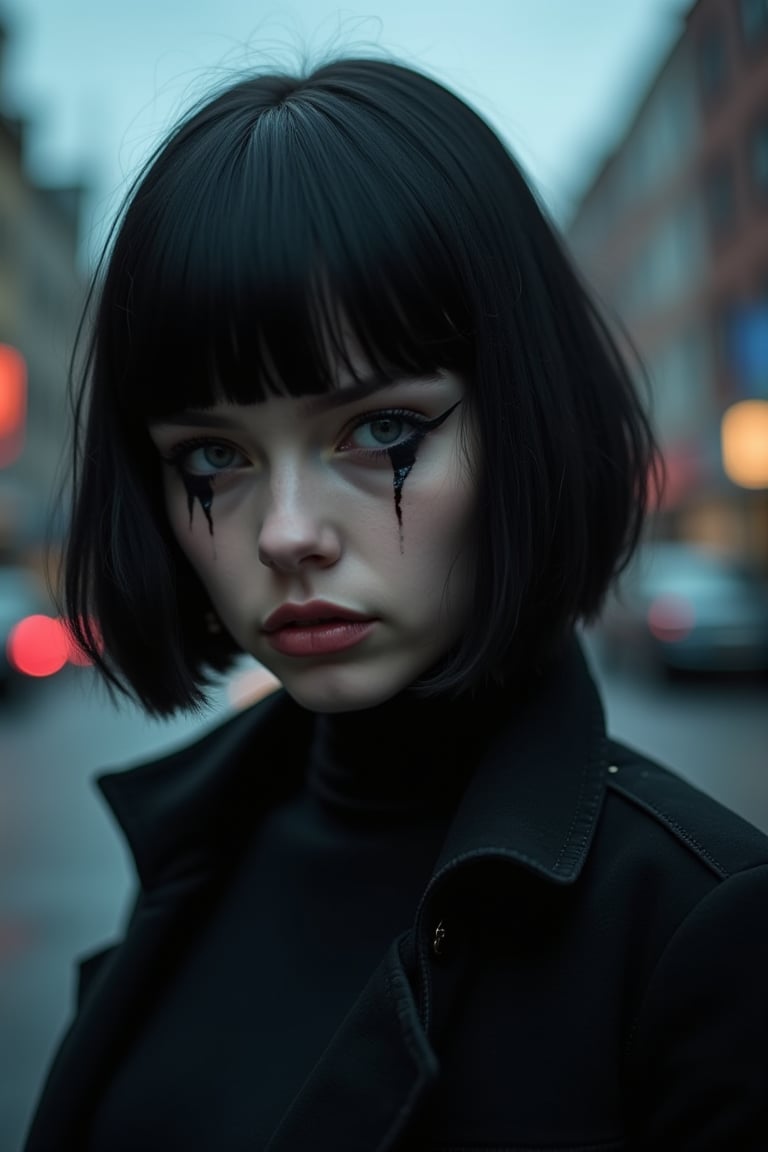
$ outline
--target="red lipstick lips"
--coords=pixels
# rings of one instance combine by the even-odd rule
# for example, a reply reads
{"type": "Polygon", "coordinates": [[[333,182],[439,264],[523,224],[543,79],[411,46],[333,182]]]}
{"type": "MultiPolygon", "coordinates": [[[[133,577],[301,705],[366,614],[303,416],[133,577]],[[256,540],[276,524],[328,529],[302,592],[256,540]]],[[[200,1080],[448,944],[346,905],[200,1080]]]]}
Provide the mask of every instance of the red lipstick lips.
{"type": "Polygon", "coordinates": [[[315,600],[300,604],[284,604],[267,618],[262,630],[270,646],[283,655],[302,657],[332,654],[349,648],[361,642],[371,631],[375,625],[375,619],[325,601],[315,600]]]}

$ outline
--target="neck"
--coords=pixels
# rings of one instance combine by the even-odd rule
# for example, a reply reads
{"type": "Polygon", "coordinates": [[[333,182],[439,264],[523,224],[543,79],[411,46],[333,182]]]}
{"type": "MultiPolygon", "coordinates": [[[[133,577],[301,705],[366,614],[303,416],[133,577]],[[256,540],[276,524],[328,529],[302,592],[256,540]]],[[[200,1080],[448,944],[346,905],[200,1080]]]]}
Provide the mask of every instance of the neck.
{"type": "Polygon", "coordinates": [[[316,720],[309,779],[310,788],[320,799],[339,807],[361,811],[387,812],[437,810],[455,807],[487,740],[492,736],[510,706],[502,707],[501,694],[485,694],[479,699],[424,698],[406,692],[374,708],[355,712],[319,715],[316,720]]]}

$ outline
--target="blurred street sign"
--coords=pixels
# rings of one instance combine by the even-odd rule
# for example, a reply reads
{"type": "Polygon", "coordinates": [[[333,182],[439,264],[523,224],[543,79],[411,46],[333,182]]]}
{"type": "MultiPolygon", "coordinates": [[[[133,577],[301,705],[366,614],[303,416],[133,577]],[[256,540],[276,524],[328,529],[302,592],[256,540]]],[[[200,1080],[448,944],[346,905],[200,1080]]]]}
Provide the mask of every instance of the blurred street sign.
{"type": "Polygon", "coordinates": [[[768,303],[740,307],[734,310],[728,321],[728,359],[736,377],[740,395],[746,399],[768,399],[768,303]]]}

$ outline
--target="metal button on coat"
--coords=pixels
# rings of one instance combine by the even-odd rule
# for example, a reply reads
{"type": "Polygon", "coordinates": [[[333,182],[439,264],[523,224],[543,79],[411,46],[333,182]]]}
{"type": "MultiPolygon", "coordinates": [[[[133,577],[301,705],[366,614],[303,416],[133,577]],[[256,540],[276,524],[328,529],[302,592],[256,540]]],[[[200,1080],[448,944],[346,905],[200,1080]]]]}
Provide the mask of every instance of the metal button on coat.
{"type": "Polygon", "coordinates": [[[446,933],[444,923],[441,919],[435,927],[432,940],[432,949],[435,956],[442,956],[444,952],[446,933]]]}

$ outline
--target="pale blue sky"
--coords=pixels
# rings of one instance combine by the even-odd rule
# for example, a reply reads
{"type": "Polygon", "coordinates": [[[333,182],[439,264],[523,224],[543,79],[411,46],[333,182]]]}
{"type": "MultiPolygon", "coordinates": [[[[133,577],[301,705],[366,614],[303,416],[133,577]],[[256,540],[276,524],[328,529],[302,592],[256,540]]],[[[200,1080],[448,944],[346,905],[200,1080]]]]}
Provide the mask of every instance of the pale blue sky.
{"type": "Polygon", "coordinates": [[[270,60],[289,65],[303,51],[379,49],[421,66],[473,101],[511,145],[554,215],[562,218],[578,189],[620,131],[650,75],[676,38],[692,0],[429,0],[371,0],[337,6],[329,0],[295,0],[287,4],[242,0],[0,0],[0,14],[10,29],[5,68],[5,101],[32,121],[28,136],[28,161],[35,176],[49,181],[85,178],[93,185],[86,222],[93,247],[132,173],[175,116],[222,73],[270,60]]]}

